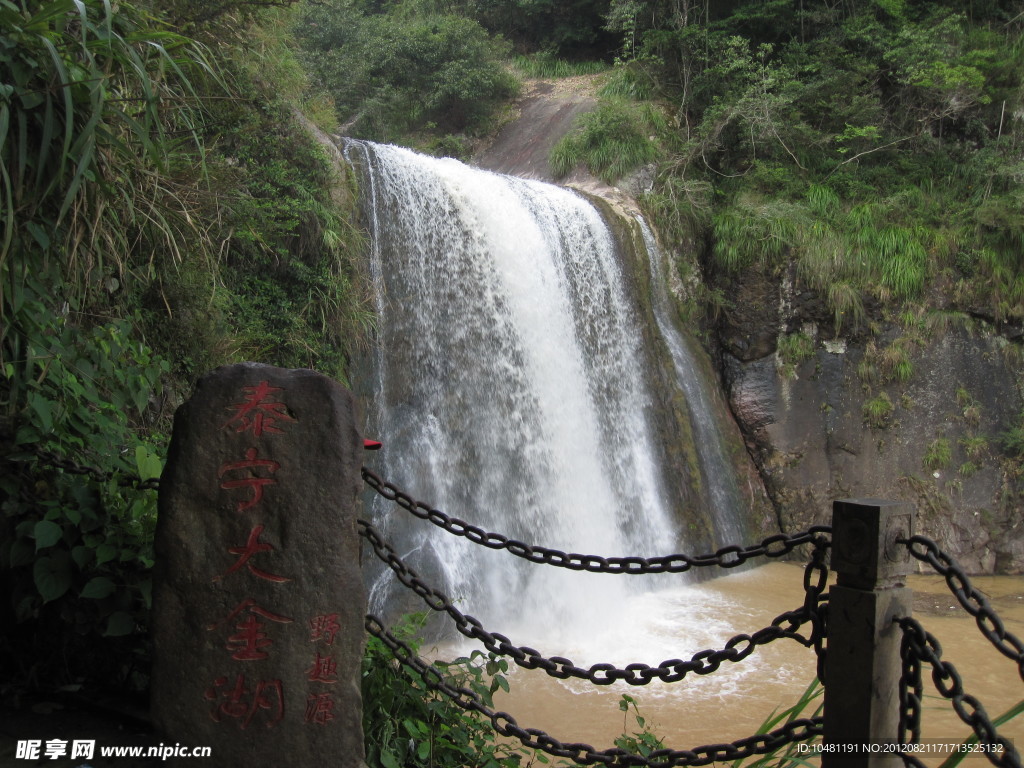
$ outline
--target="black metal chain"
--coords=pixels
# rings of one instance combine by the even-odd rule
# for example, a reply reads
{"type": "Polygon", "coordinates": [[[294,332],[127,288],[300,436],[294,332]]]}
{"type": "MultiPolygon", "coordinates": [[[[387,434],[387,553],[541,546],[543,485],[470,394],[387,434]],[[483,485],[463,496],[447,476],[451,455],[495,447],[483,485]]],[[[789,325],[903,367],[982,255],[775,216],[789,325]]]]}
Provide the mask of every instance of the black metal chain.
{"type": "MultiPolygon", "coordinates": [[[[994,765],[1021,768],[1021,757],[1011,741],[999,735],[981,703],[974,697],[964,691],[960,675],[952,664],[942,660],[941,646],[935,637],[926,631],[918,620],[908,617],[895,620],[903,631],[901,655],[906,659],[911,657],[928,662],[932,668],[932,680],[940,695],[950,701],[958,717],[972,729],[982,747],[982,754],[994,765]]],[[[920,685],[914,688],[920,702],[920,685]]],[[[918,738],[915,726],[912,731],[913,737],[918,738]]]]}
{"type": "Polygon", "coordinates": [[[898,737],[901,744],[917,743],[920,739],[923,693],[921,655],[918,651],[917,645],[911,642],[912,634],[905,631],[902,639],[900,652],[902,668],[898,691],[900,708],[900,715],[898,737]]]}
{"type": "Polygon", "coordinates": [[[50,451],[33,446],[25,446],[40,462],[69,474],[87,476],[98,482],[108,482],[115,478],[120,486],[125,487],[133,486],[141,490],[159,490],[160,481],[158,477],[144,480],[133,472],[107,471],[92,466],[84,465],[50,451]]]}
{"type": "MultiPolygon", "coordinates": [[[[737,662],[749,656],[757,647],[785,636],[815,649],[819,678],[824,684],[825,639],[827,635],[826,557],[831,527],[818,525],[798,534],[777,534],[748,547],[732,545],[702,556],[679,554],[650,558],[587,555],[534,546],[491,532],[423,504],[363,466],[362,478],[377,494],[446,531],[492,549],[502,549],[531,562],[596,573],[635,574],[682,573],[696,567],[736,567],[755,557],[781,558],[803,544],[815,545],[804,575],[805,602],[801,608],[781,614],[768,626],[750,635],[740,634],[728,640],[723,649],[698,651],[689,661],[669,660],[656,667],[636,662],[621,669],[609,664],[597,664],[583,670],[564,657],[545,658],[532,648],[515,646],[505,635],[487,632],[476,618],[461,613],[444,594],[426,585],[369,523],[359,520],[360,532],[403,584],[420,596],[431,608],[448,613],[464,636],[481,641],[492,652],[508,656],[525,669],[541,669],[555,678],[577,677],[603,686],[620,680],[632,685],[644,685],[655,679],[673,683],[691,672],[700,675],[712,674],[724,661],[737,662]],[[811,634],[806,638],[796,630],[810,622],[811,634]]],[[[459,706],[485,715],[499,734],[517,738],[525,745],[579,763],[666,768],[685,765],[696,766],[759,755],[822,734],[822,717],[794,720],[775,731],[724,744],[714,744],[683,751],[661,749],[643,758],[618,748],[598,751],[586,744],[564,744],[536,729],[521,729],[510,715],[487,708],[474,691],[449,685],[437,669],[419,659],[409,647],[392,636],[375,617],[367,616],[366,628],[392,650],[398,660],[416,670],[430,687],[451,697],[459,706]]],[[[919,740],[923,692],[921,660],[931,663],[933,682],[941,695],[950,700],[959,718],[971,727],[980,743],[989,749],[983,753],[994,765],[1022,768],[1020,756],[1011,742],[999,735],[979,700],[963,691],[961,678],[951,663],[942,661],[939,642],[912,617],[897,620],[904,633],[901,649],[903,672],[900,681],[900,743],[914,743],[919,740]]],[[[917,535],[897,541],[943,576],[952,593],[996,649],[1017,663],[1019,675],[1024,681],[1024,642],[1007,630],[1003,622],[956,561],[927,537],[917,535]]],[[[82,464],[31,445],[29,449],[41,462],[67,473],[145,490],[159,490],[160,478],[143,479],[133,473],[108,471],[82,464]]],[[[905,764],[920,768],[923,764],[912,754],[902,753],[905,764]]]]}
{"type": "Polygon", "coordinates": [[[896,541],[907,546],[912,556],[928,564],[944,577],[949,588],[965,611],[974,617],[981,632],[1002,654],[1016,662],[1020,677],[1024,681],[1024,642],[1007,630],[998,614],[993,610],[984,594],[975,588],[959,564],[950,556],[941,550],[933,540],[923,536],[917,535],[896,541]]]}
{"type": "Polygon", "coordinates": [[[828,621],[828,597],[825,591],[829,575],[827,560],[830,541],[819,537],[815,542],[810,559],[804,569],[803,582],[805,601],[802,610],[809,618],[812,627],[810,636],[816,657],[816,675],[824,686],[827,649],[826,644],[828,621]]]}
{"type": "Polygon", "coordinates": [[[638,686],[645,685],[656,679],[669,683],[681,680],[688,674],[706,675],[716,671],[725,662],[739,662],[753,653],[757,647],[781,638],[793,639],[807,647],[817,647],[819,638],[814,634],[819,626],[815,619],[824,584],[822,580],[808,581],[804,605],[798,609],[784,613],[774,619],[771,625],[751,634],[740,634],[727,641],[724,648],[704,650],[697,653],[688,661],[672,659],[655,666],[635,662],[622,669],[607,663],[596,664],[586,669],[577,666],[569,659],[562,657],[545,657],[532,648],[516,646],[504,634],[487,632],[476,618],[463,614],[444,593],[427,585],[410,566],[406,564],[370,523],[359,520],[359,532],[372,546],[376,554],[395,574],[400,581],[423,599],[431,609],[447,613],[453,620],[457,630],[467,638],[481,641],[487,649],[499,655],[511,657],[518,666],[528,669],[541,669],[551,676],[560,679],[571,677],[586,680],[597,685],[607,685],[619,681],[638,686]],[[797,630],[806,623],[813,625],[811,635],[805,638],[797,630]]]}
{"type": "Polygon", "coordinates": [[[709,567],[734,568],[755,557],[777,558],[788,554],[801,545],[811,543],[818,547],[828,547],[831,526],[813,526],[806,531],[796,534],[777,534],[766,538],[758,544],[747,546],[732,545],[721,548],[712,554],[696,556],[677,554],[650,558],[636,557],[610,557],[566,552],[546,547],[528,544],[497,533],[490,532],[463,520],[450,516],[415,499],[364,467],[362,473],[363,480],[382,498],[396,503],[418,518],[429,522],[452,534],[492,549],[504,549],[516,556],[534,563],[551,565],[577,571],[636,575],[686,572],[695,567],[709,567]]]}
{"type": "Polygon", "coordinates": [[[729,743],[707,745],[688,750],[657,749],[646,756],[637,755],[620,748],[598,750],[585,743],[563,743],[540,729],[520,727],[512,716],[488,707],[477,693],[467,688],[451,685],[437,668],[419,658],[409,646],[392,635],[376,616],[366,615],[366,630],[386,645],[398,661],[417,672],[428,687],[449,697],[461,708],[478,713],[489,719],[495,731],[503,736],[515,738],[528,747],[584,765],[647,766],[654,768],[670,768],[674,766],[703,766],[719,761],[731,761],[772,752],[788,744],[806,741],[823,733],[822,717],[795,719],[770,733],[758,734],[729,743]]]}

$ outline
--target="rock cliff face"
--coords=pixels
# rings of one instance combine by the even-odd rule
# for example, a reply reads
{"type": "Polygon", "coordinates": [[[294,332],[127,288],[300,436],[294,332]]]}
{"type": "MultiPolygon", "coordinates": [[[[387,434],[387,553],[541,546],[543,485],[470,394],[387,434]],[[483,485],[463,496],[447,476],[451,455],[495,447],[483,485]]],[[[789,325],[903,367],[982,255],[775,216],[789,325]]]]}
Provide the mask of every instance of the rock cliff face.
{"type": "MultiPolygon", "coordinates": [[[[927,535],[974,573],[1024,573],[1024,480],[1000,449],[999,436],[1013,426],[1024,409],[1024,362],[1019,335],[997,333],[984,318],[959,323],[953,315],[876,322],[870,334],[847,323],[838,327],[818,295],[795,290],[792,275],[751,270],[719,285],[730,306],[709,345],[711,358],[719,361],[717,381],[723,389],[758,473],[741,472],[758,478],[773,502],[778,530],[795,531],[830,520],[832,500],[847,497],[876,497],[914,501],[918,510],[917,532],[927,535]]],[[[519,115],[475,161],[488,169],[552,181],[546,155],[579,114],[595,103],[583,81],[560,85],[540,84],[528,90],[519,115]]],[[[580,171],[562,182],[607,199],[619,210],[635,210],[628,184],[610,188],[580,171]]],[[[753,528],[763,529],[764,517],[756,503],[753,528]]],[[[869,317],[884,317],[880,306],[865,306],[869,317]]]]}
{"type": "Polygon", "coordinates": [[[1011,427],[1022,411],[1020,347],[981,320],[938,323],[923,314],[912,322],[879,322],[871,336],[836,330],[833,320],[820,314],[813,296],[795,296],[786,280],[752,272],[729,285],[737,310],[728,313],[721,329],[723,368],[731,406],[742,427],[785,531],[827,521],[831,499],[843,497],[878,497],[914,501],[918,512],[916,531],[932,538],[972,573],[1021,573],[1024,569],[1024,531],[1021,480],[1000,448],[999,436],[1011,427]]]}

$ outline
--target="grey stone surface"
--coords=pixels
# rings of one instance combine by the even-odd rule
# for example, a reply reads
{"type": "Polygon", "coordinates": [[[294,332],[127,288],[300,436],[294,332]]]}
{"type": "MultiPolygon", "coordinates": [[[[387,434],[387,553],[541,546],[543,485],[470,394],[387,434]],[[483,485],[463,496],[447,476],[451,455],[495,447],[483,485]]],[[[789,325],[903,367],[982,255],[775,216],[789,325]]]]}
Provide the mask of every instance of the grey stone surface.
{"type": "Polygon", "coordinates": [[[1002,353],[1000,336],[951,328],[946,334],[914,346],[911,357],[914,373],[910,381],[864,381],[858,370],[867,352],[859,341],[841,343],[815,338],[816,355],[798,365],[793,376],[784,375],[773,355],[749,362],[731,359],[727,366],[731,404],[744,429],[778,508],[784,531],[802,530],[811,524],[827,523],[831,501],[845,496],[874,497],[912,502],[918,510],[918,532],[930,537],[972,573],[1024,573],[1024,512],[1015,479],[1002,466],[998,436],[1013,424],[1022,407],[1018,372],[1002,353]],[[866,416],[866,404],[884,394],[893,405],[890,416],[874,422],[866,416]],[[949,460],[937,465],[927,459],[929,448],[940,441],[949,447],[949,460]],[[970,452],[971,439],[980,439],[981,451],[970,452]]]}
{"type": "Polygon", "coordinates": [[[203,765],[258,767],[292,765],[360,766],[363,753],[359,683],[366,603],[360,568],[355,503],[360,487],[361,440],[349,391],[318,373],[247,363],[219,368],[201,379],[192,398],[178,410],[159,499],[152,634],[154,641],[152,717],[169,744],[213,747],[212,760],[201,760],[203,765]]]}

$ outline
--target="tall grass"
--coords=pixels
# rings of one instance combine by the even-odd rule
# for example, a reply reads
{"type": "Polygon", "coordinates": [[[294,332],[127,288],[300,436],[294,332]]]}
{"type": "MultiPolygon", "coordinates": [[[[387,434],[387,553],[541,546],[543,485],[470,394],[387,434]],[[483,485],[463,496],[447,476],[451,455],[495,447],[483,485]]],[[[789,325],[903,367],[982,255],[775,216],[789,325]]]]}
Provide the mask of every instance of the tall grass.
{"type": "Polygon", "coordinates": [[[550,162],[555,175],[562,178],[580,165],[584,165],[593,173],[607,183],[612,184],[636,169],[659,158],[659,148],[651,135],[664,127],[664,117],[652,106],[632,103],[620,100],[608,100],[602,102],[596,109],[581,116],[575,130],[561,139],[552,151],[550,162]]]}
{"type": "MultiPolygon", "coordinates": [[[[803,285],[823,294],[832,312],[837,330],[859,328],[866,319],[864,296],[868,294],[901,302],[918,299],[935,266],[929,256],[929,245],[947,255],[955,238],[948,232],[937,238],[923,227],[898,224],[902,213],[879,203],[859,203],[845,209],[837,192],[823,185],[809,185],[804,200],[795,202],[775,201],[766,204],[755,199],[738,199],[713,217],[713,251],[716,263],[727,272],[735,272],[756,263],[763,265],[775,264],[783,257],[795,259],[798,276],[803,285]]],[[[1014,285],[1001,260],[986,256],[982,259],[995,284],[1014,285]]],[[[1005,292],[1007,317],[1018,295],[1014,288],[1005,292]]]]}
{"type": "Polygon", "coordinates": [[[831,188],[824,185],[817,184],[813,184],[808,188],[807,199],[810,207],[813,213],[818,216],[824,218],[832,218],[839,212],[840,206],[840,199],[837,193],[831,188]]]}
{"type": "Polygon", "coordinates": [[[734,272],[755,264],[765,267],[771,266],[793,251],[801,239],[801,233],[808,225],[806,210],[800,205],[778,201],[765,203],[758,200],[751,200],[718,213],[713,218],[714,258],[718,265],[727,271],[734,272]]]}
{"type": "Polygon", "coordinates": [[[880,234],[877,245],[876,256],[879,260],[882,284],[891,291],[898,300],[917,298],[923,289],[926,277],[927,255],[922,241],[924,233],[918,228],[910,228],[895,226],[887,226],[880,234]]]}
{"type": "Polygon", "coordinates": [[[658,85],[649,69],[639,65],[623,64],[615,67],[604,81],[599,93],[602,98],[622,98],[634,100],[647,100],[655,97],[658,85]]]}
{"type": "Polygon", "coordinates": [[[817,290],[826,290],[837,281],[845,277],[847,263],[845,250],[841,235],[831,224],[815,221],[808,227],[801,228],[794,244],[797,255],[797,272],[805,284],[817,290]]]}
{"type": "Polygon", "coordinates": [[[197,126],[201,120],[190,76],[216,77],[205,48],[160,26],[142,10],[126,2],[113,7],[103,0],[59,0],[14,4],[6,0],[0,4],[0,80],[10,92],[0,104],[0,206],[4,220],[0,251],[0,320],[7,320],[27,275],[48,272],[60,280],[72,305],[87,300],[90,291],[107,289],[133,270],[146,271],[153,253],[139,254],[138,247],[143,240],[180,258],[179,242],[204,243],[203,224],[193,217],[196,178],[200,171],[188,149],[197,142],[197,126]]]}
{"type": "Polygon", "coordinates": [[[833,313],[837,335],[844,328],[850,328],[855,331],[860,328],[866,319],[866,315],[860,290],[850,282],[838,281],[829,285],[827,291],[827,302],[833,313]]]}
{"type": "MultiPolygon", "coordinates": [[[[758,735],[767,734],[799,719],[817,717],[821,716],[823,711],[824,688],[815,677],[794,704],[784,709],[774,711],[761,725],[757,731],[758,735]]],[[[801,744],[806,742],[789,742],[765,754],[736,760],[730,764],[730,768],[794,768],[798,766],[812,766],[817,764],[801,756],[801,744]]]]}
{"type": "Polygon", "coordinates": [[[554,79],[597,74],[608,71],[609,65],[599,61],[570,61],[556,57],[549,53],[540,52],[526,56],[517,56],[514,61],[514,66],[524,77],[544,79],[554,79]]]}
{"type": "Polygon", "coordinates": [[[891,398],[886,392],[882,391],[878,396],[865,402],[863,406],[863,414],[865,423],[869,426],[874,428],[883,429],[889,426],[891,422],[890,420],[894,410],[894,405],[891,398]]]}
{"type": "Polygon", "coordinates": [[[1024,259],[1019,252],[1014,253],[991,247],[983,247],[980,252],[978,262],[979,271],[996,320],[1001,321],[1024,318],[1024,259]]]}

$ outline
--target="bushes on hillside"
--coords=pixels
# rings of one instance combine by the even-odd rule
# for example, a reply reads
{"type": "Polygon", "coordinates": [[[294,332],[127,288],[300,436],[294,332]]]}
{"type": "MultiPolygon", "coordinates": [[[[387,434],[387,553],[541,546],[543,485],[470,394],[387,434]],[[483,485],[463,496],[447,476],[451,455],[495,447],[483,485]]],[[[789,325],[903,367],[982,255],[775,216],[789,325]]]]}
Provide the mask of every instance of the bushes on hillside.
{"type": "Polygon", "coordinates": [[[346,134],[388,142],[427,129],[440,134],[479,134],[487,129],[494,110],[517,91],[517,82],[501,63],[508,49],[492,39],[474,20],[450,15],[411,16],[362,12],[342,0],[306,6],[296,30],[307,51],[306,62],[321,84],[334,98],[346,134]]]}

